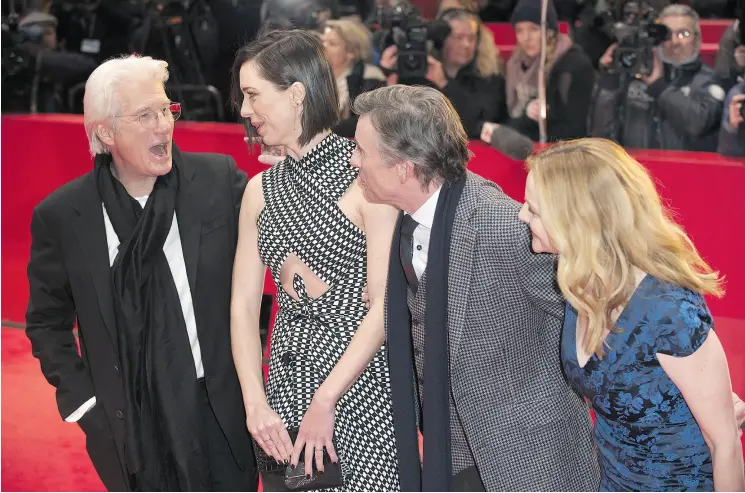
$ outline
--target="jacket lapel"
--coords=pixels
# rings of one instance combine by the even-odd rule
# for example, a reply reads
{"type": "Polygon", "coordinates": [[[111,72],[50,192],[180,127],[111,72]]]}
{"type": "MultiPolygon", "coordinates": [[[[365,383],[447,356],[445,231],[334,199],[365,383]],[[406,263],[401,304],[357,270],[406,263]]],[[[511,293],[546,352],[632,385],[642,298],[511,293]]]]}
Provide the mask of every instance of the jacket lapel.
{"type": "Polygon", "coordinates": [[[472,275],[472,262],[474,246],[476,241],[476,231],[470,226],[470,218],[476,207],[478,195],[473,191],[478,185],[474,184],[473,175],[469,174],[461,199],[456,212],[449,262],[448,281],[449,296],[448,301],[448,328],[451,364],[455,362],[461,339],[464,325],[472,275]]]}
{"type": "Polygon", "coordinates": [[[72,204],[73,208],[79,215],[78,219],[73,223],[73,228],[86,261],[95,289],[102,317],[114,347],[118,348],[112,293],[109,257],[106,232],[103,214],[103,206],[94,181],[94,174],[90,173],[83,187],[84,192],[80,201],[72,204]]]}
{"type": "Polygon", "coordinates": [[[198,188],[196,182],[197,168],[185,165],[177,148],[173,146],[174,159],[180,167],[181,173],[181,179],[176,208],[176,212],[183,254],[192,300],[196,298],[196,283],[201,233],[201,206],[204,200],[198,197],[198,188]]]}

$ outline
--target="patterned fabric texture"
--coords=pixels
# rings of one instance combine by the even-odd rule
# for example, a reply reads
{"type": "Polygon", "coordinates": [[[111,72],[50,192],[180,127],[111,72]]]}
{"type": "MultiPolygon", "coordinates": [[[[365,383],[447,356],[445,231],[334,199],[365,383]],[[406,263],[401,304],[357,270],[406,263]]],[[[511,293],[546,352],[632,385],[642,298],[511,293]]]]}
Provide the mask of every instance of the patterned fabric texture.
{"type": "Polygon", "coordinates": [[[592,425],[587,405],[569,386],[562,373],[560,354],[561,331],[564,313],[564,302],[556,284],[556,260],[554,256],[532,254],[529,228],[518,220],[520,204],[510,198],[494,183],[470,172],[455,217],[448,271],[449,280],[448,329],[452,392],[457,412],[486,491],[597,491],[600,481],[599,467],[592,443],[592,425]]]}
{"type": "Polygon", "coordinates": [[[712,318],[703,297],[686,289],[662,282],[651,276],[646,276],[635,291],[615,325],[621,332],[610,332],[606,340],[606,353],[601,360],[594,354],[582,368],[578,365],[576,347],[576,311],[567,304],[562,346],[563,367],[570,383],[590,400],[596,412],[595,442],[599,451],[602,470],[601,491],[714,491],[711,454],[699,427],[679,390],[667,375],[656,358],[657,352],[683,358],[695,352],[705,340],[712,326],[712,318]]]}
{"type": "MultiPolygon", "coordinates": [[[[424,353],[426,329],[425,325],[426,311],[426,269],[419,280],[418,291],[414,294],[411,288],[407,289],[407,303],[411,313],[413,346],[418,395],[417,423],[420,424],[423,403],[422,399],[424,388],[424,353]]],[[[475,465],[474,459],[469,446],[459,417],[457,413],[451,391],[449,392],[451,453],[452,457],[451,466],[451,471],[453,475],[475,465]]]]}
{"type": "MultiPolygon", "coordinates": [[[[299,162],[290,157],[263,173],[262,182],[265,206],[258,219],[259,249],[262,260],[270,269],[277,288],[278,313],[273,330],[267,392],[268,403],[289,427],[298,427],[316,391],[329,374],[347,348],[367,312],[361,298],[366,279],[366,236],[341,211],[337,202],[357,177],[358,171],[349,164],[355,144],[331,133],[299,162]],[[289,253],[294,254],[331,288],[316,299],[308,295],[302,278],[296,274],[292,283],[300,301],[292,298],[282,287],[279,276],[283,264],[289,253]]],[[[334,437],[345,480],[345,490],[366,491],[386,491],[399,489],[395,442],[393,430],[388,366],[381,348],[360,377],[337,403],[334,437]]]]}

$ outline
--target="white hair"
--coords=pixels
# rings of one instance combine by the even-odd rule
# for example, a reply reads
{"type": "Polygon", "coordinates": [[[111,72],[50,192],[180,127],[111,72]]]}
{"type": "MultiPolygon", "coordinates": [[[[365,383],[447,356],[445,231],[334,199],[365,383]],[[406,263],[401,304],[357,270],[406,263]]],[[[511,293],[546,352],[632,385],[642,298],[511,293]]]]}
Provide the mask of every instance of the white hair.
{"type": "Polygon", "coordinates": [[[100,138],[97,133],[98,126],[103,123],[109,123],[115,128],[114,118],[121,110],[121,102],[119,92],[123,83],[139,82],[145,80],[156,80],[165,84],[169,76],[166,61],[135,55],[126,55],[108,60],[97,67],[88,78],[85,88],[84,102],[84,124],[91,154],[110,153],[110,149],[100,138]]]}

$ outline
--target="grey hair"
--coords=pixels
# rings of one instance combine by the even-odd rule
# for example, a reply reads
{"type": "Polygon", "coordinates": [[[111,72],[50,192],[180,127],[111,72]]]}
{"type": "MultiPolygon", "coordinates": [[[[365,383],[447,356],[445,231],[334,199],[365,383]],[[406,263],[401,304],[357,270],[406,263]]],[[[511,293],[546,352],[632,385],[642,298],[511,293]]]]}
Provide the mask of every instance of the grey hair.
{"type": "Polygon", "coordinates": [[[372,124],[378,134],[378,148],[387,164],[391,165],[405,161],[413,162],[415,175],[425,190],[432,181],[445,182],[455,182],[465,174],[467,163],[471,156],[468,146],[468,138],[458,115],[449,100],[439,91],[433,88],[420,86],[392,85],[361,94],[354,101],[352,107],[354,112],[359,115],[369,115],[372,124]]]}
{"type": "Polygon", "coordinates": [[[659,16],[660,20],[667,17],[682,16],[692,18],[694,25],[694,30],[697,40],[701,40],[700,19],[699,14],[694,9],[688,5],[682,4],[672,4],[665,7],[661,12],[659,16]]]}
{"type": "Polygon", "coordinates": [[[99,124],[108,123],[116,130],[115,117],[121,110],[121,97],[119,93],[123,84],[151,79],[165,84],[169,78],[168,65],[165,61],[137,55],[126,55],[121,57],[110,59],[98,66],[91,74],[86,82],[84,100],[84,126],[88,138],[91,155],[110,153],[110,149],[99,137],[97,131],[99,124]]]}

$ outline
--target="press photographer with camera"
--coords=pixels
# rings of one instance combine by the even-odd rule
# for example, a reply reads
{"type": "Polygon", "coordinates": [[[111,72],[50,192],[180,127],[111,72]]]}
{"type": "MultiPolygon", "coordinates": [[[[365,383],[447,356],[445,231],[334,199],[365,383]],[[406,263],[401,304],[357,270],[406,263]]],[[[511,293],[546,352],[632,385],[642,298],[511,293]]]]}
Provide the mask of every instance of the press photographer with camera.
{"type": "Polygon", "coordinates": [[[423,85],[437,88],[450,100],[460,117],[469,138],[478,140],[485,122],[501,122],[507,119],[504,77],[500,76],[495,53],[490,54],[479,52],[480,31],[481,23],[477,16],[465,8],[452,8],[443,11],[433,23],[426,27],[427,37],[434,46],[434,50],[430,52],[426,49],[426,42],[421,44],[422,50],[417,54],[406,48],[416,44],[418,32],[407,27],[417,23],[411,10],[405,15],[405,29],[392,28],[394,43],[382,50],[380,65],[384,72],[388,74],[388,84],[423,85]]]}
{"type": "Polygon", "coordinates": [[[636,2],[624,2],[623,9],[625,21],[615,27],[620,40],[609,48],[600,60],[602,71],[594,96],[589,128],[591,136],[609,138],[626,147],[697,151],[715,151],[723,104],[726,94],[713,69],[704,65],[699,55],[701,36],[698,14],[689,6],[681,4],[669,5],[661,11],[657,22],[652,11],[636,2]]]}
{"type": "Polygon", "coordinates": [[[735,157],[745,157],[745,79],[732,88],[728,94],[725,102],[723,115],[719,137],[717,152],[723,155],[735,157]]]}
{"type": "Polygon", "coordinates": [[[22,112],[41,113],[66,112],[70,110],[66,103],[66,95],[69,88],[82,81],[96,68],[96,62],[85,54],[66,51],[58,40],[59,21],[55,16],[37,11],[16,13],[13,8],[9,14],[3,17],[2,41],[2,112],[22,112]]]}

